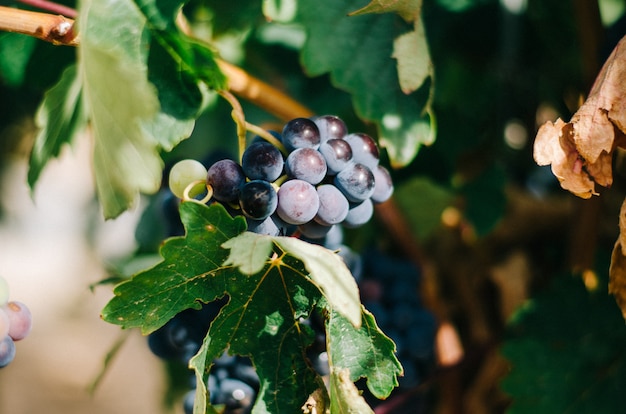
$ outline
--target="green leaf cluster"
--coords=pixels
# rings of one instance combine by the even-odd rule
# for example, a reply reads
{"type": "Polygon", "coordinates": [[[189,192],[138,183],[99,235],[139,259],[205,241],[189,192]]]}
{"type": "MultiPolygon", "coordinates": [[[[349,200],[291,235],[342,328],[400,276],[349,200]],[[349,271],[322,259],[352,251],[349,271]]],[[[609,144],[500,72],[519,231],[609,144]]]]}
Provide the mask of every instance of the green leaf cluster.
{"type": "Polygon", "coordinates": [[[626,384],[626,353],[624,349],[626,338],[626,326],[613,298],[607,294],[605,278],[599,278],[597,290],[588,291],[580,277],[564,274],[555,279],[553,285],[528,303],[514,316],[502,349],[503,354],[511,364],[511,370],[501,384],[502,389],[512,397],[512,404],[508,411],[513,414],[530,413],[622,413],[621,391],[626,384]]]}
{"type": "Polygon", "coordinates": [[[196,413],[212,412],[206,383],[213,360],[226,352],[250,357],[260,378],[261,385],[253,413],[299,412],[312,395],[319,407],[330,407],[332,413],[348,409],[360,413],[367,404],[359,395],[353,381],[364,377],[372,394],[380,398],[388,396],[396,385],[402,369],[394,354],[395,346],[378,328],[372,315],[361,307],[355,280],[336,253],[294,238],[266,236],[245,232],[245,222],[241,217],[231,218],[221,205],[216,204],[209,207],[193,202],[183,202],[180,207],[181,218],[186,230],[185,236],[168,239],[160,249],[163,261],[120,284],[114,290],[115,295],[102,311],[103,320],[128,328],[139,327],[146,335],[162,326],[179,312],[227,296],[228,301],[211,325],[200,350],[190,362],[198,381],[195,408],[196,413]],[[311,327],[302,322],[314,312],[325,314],[327,342],[332,383],[328,390],[306,358],[306,348],[314,341],[311,327]],[[357,396],[353,399],[344,399],[348,395],[357,396]]]}
{"type": "Polygon", "coordinates": [[[89,123],[94,139],[94,173],[98,196],[106,219],[115,217],[133,205],[139,192],[152,194],[160,187],[163,165],[160,153],[171,149],[191,134],[195,120],[205,104],[207,88],[220,89],[225,88],[225,79],[215,63],[215,53],[207,46],[183,35],[174,26],[175,12],[182,7],[183,2],[140,2],[139,7],[130,0],[114,0],[96,1],[84,0],[79,4],[78,31],[81,38],[76,66],[67,69],[58,83],[46,93],[38,111],[37,121],[40,128],[31,157],[28,183],[33,187],[48,160],[57,156],[64,144],[73,142],[89,123]]]}

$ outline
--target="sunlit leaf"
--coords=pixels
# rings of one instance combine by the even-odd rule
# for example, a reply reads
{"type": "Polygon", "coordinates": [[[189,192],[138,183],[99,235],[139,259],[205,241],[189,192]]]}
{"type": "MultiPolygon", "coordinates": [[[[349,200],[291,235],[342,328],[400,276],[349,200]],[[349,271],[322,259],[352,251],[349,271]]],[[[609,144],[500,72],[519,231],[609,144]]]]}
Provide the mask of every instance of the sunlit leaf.
{"type": "Polygon", "coordinates": [[[85,127],[87,121],[81,99],[81,83],[76,72],[76,68],[73,64],[64,71],[60,80],[54,87],[47,91],[36,115],[36,122],[39,129],[30,157],[28,176],[29,185],[33,188],[47,162],[51,159],[58,156],[63,145],[72,143],[77,134],[85,127]]]}

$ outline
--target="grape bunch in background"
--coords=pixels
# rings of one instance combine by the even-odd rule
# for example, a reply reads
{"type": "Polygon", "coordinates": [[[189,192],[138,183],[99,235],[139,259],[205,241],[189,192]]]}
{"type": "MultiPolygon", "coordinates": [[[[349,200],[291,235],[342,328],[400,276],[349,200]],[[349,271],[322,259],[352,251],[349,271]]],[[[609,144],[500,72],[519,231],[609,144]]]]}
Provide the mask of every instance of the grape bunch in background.
{"type": "Polygon", "coordinates": [[[15,342],[24,339],[30,332],[32,325],[32,319],[30,311],[23,303],[16,301],[9,301],[9,293],[8,284],[4,278],[0,275],[0,368],[5,367],[14,360],[16,353],[16,347],[15,342]]]}
{"type": "Polygon", "coordinates": [[[172,168],[169,175],[169,185],[172,192],[181,199],[197,197],[208,190],[204,200],[220,202],[234,215],[246,216],[249,231],[275,236],[288,236],[298,233],[310,239],[321,239],[335,226],[341,225],[348,228],[358,227],[368,222],[373,215],[374,204],[384,202],[392,195],[393,185],[389,171],[379,164],[379,149],[373,138],[363,133],[349,133],[345,124],[340,118],[332,115],[326,115],[314,118],[296,118],[285,124],[282,133],[271,132],[272,141],[257,136],[245,150],[240,163],[230,159],[222,159],[205,168],[199,161],[189,159],[178,162],[172,168]]]}

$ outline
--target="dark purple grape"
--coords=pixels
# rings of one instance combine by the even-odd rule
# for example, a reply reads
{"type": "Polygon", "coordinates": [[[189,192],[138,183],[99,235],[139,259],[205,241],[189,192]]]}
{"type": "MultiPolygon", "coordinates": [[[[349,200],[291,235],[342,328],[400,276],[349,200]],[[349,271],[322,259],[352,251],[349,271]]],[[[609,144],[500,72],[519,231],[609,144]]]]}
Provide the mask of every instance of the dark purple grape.
{"type": "Polygon", "coordinates": [[[284,163],[283,157],[279,149],[267,141],[253,142],[244,152],[242,158],[242,168],[246,176],[251,180],[264,180],[269,182],[273,182],[282,174],[284,163]]]}
{"type": "Polygon", "coordinates": [[[374,169],[372,170],[375,180],[375,184],[374,191],[371,198],[374,203],[381,203],[387,201],[391,196],[393,194],[394,188],[391,176],[389,172],[385,167],[379,165],[374,169]]]}
{"type": "Polygon", "coordinates": [[[313,219],[316,214],[319,207],[319,199],[315,187],[309,183],[302,180],[295,179],[284,182],[278,191],[278,200],[277,213],[286,223],[297,225],[303,224],[313,219]]]}
{"type": "Polygon", "coordinates": [[[317,191],[319,199],[319,207],[315,217],[315,221],[323,225],[328,226],[340,223],[346,218],[350,206],[348,201],[341,191],[333,185],[329,184],[325,184],[317,187],[317,191]]]}
{"type": "Polygon", "coordinates": [[[224,404],[227,409],[235,409],[246,408],[252,405],[257,394],[251,386],[237,379],[229,378],[225,378],[220,381],[218,390],[217,392],[215,404],[224,404]]]}
{"type": "Polygon", "coordinates": [[[237,201],[240,188],[245,182],[245,176],[241,166],[232,160],[228,159],[223,159],[215,163],[208,169],[207,178],[207,183],[212,187],[213,193],[213,197],[217,200],[223,202],[233,202],[237,201]]]}
{"type": "Polygon", "coordinates": [[[305,118],[295,118],[288,122],[284,127],[282,133],[283,143],[288,150],[291,151],[297,148],[311,148],[318,149],[320,142],[320,135],[318,127],[312,120],[305,118]]]}
{"type": "Polygon", "coordinates": [[[302,224],[298,226],[298,230],[307,238],[314,239],[323,239],[327,235],[331,228],[330,226],[323,225],[313,220],[306,223],[302,224]]]}
{"type": "Polygon", "coordinates": [[[308,182],[314,185],[320,183],[326,175],[327,170],[326,161],[320,152],[311,148],[298,148],[291,152],[287,158],[286,163],[286,168],[288,176],[308,182]]]}
{"type": "Polygon", "coordinates": [[[262,220],[257,220],[247,219],[248,227],[248,231],[259,234],[273,236],[291,236],[295,231],[297,226],[284,222],[276,213],[262,220]]]}
{"type": "Polygon", "coordinates": [[[334,115],[324,115],[317,117],[313,118],[313,120],[317,126],[319,130],[320,136],[320,142],[322,143],[330,139],[338,139],[342,138],[347,134],[348,130],[346,125],[344,121],[338,117],[334,115]]]}
{"type": "Polygon", "coordinates": [[[334,183],[337,186],[350,202],[360,202],[370,198],[374,191],[375,183],[374,175],[369,167],[359,163],[354,163],[342,170],[335,176],[334,183]]]}
{"type": "Polygon", "coordinates": [[[11,363],[15,359],[16,349],[15,344],[12,338],[8,336],[3,337],[5,338],[0,339],[0,368],[4,367],[11,363]]]}
{"type": "Polygon", "coordinates": [[[362,202],[357,204],[353,204],[350,208],[347,215],[342,224],[348,228],[355,228],[363,225],[371,219],[373,215],[373,204],[370,198],[362,202]]]}
{"type": "Polygon", "coordinates": [[[378,146],[372,137],[363,133],[352,133],[344,137],[344,140],[349,143],[352,149],[353,159],[355,162],[364,164],[373,170],[378,165],[380,156],[378,146]]]}
{"type": "Polygon", "coordinates": [[[347,141],[340,139],[331,139],[320,144],[319,151],[323,156],[326,162],[329,175],[334,175],[347,167],[352,159],[352,150],[349,143],[347,141]]]}
{"type": "Polygon", "coordinates": [[[243,185],[240,191],[239,198],[239,203],[242,211],[246,217],[257,220],[263,220],[273,214],[276,209],[278,201],[276,192],[270,182],[263,180],[252,180],[243,185]]]}
{"type": "Polygon", "coordinates": [[[162,327],[148,336],[148,344],[149,348],[153,354],[160,358],[168,360],[178,360],[184,362],[188,361],[200,348],[200,341],[194,340],[192,331],[185,323],[178,318],[173,318],[162,327]]]}

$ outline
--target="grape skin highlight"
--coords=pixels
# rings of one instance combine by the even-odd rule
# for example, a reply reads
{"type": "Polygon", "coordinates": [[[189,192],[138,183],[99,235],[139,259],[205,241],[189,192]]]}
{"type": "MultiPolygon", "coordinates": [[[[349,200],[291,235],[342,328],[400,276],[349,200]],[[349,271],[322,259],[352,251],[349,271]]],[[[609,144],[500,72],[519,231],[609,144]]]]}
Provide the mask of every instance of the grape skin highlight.
{"type": "Polygon", "coordinates": [[[314,218],[319,207],[319,199],[315,187],[309,183],[302,180],[294,179],[286,182],[282,185],[278,191],[278,204],[276,212],[284,221],[290,224],[298,225],[306,223],[314,218]]]}

